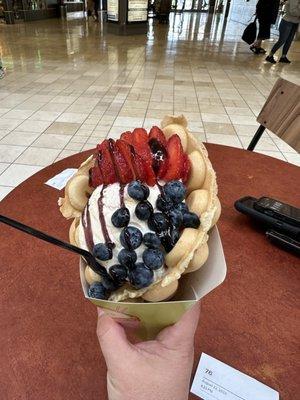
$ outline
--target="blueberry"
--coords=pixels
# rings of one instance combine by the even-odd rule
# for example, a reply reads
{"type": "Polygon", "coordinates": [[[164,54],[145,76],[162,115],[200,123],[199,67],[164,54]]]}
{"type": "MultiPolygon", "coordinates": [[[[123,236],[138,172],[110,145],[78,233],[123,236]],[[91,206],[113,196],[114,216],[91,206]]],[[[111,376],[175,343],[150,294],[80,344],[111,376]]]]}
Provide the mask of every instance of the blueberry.
{"type": "Polygon", "coordinates": [[[155,233],[149,232],[150,233],[146,233],[143,238],[143,241],[146,247],[151,248],[158,248],[161,246],[161,242],[159,238],[155,233]]]}
{"type": "Polygon", "coordinates": [[[118,289],[119,285],[119,284],[110,277],[108,273],[106,277],[102,277],[102,281],[101,282],[106,289],[110,292],[114,291],[114,290],[118,289]]]}
{"type": "Polygon", "coordinates": [[[90,285],[88,293],[89,297],[99,299],[108,299],[109,295],[109,291],[105,288],[101,282],[95,282],[90,285]]]}
{"type": "Polygon", "coordinates": [[[180,234],[178,229],[172,229],[170,234],[171,242],[172,246],[175,246],[180,237],[180,234]]]}
{"type": "Polygon", "coordinates": [[[113,225],[118,228],[127,226],[130,220],[130,214],[129,210],[126,207],[122,207],[115,211],[112,216],[111,219],[113,225]]]}
{"type": "Polygon", "coordinates": [[[200,225],[200,220],[198,216],[194,213],[190,212],[183,214],[183,225],[186,229],[188,227],[193,228],[197,229],[200,225]]]}
{"type": "Polygon", "coordinates": [[[153,213],[148,220],[148,226],[150,230],[157,232],[161,232],[167,230],[169,226],[169,222],[167,217],[162,213],[158,212],[154,213],[153,213]]]}
{"type": "Polygon", "coordinates": [[[182,213],[178,210],[176,209],[172,209],[174,210],[169,211],[168,215],[170,222],[173,227],[178,228],[182,225],[183,221],[183,217],[182,213]]]}
{"type": "Polygon", "coordinates": [[[173,249],[174,245],[172,241],[171,236],[167,233],[169,232],[163,232],[160,236],[161,243],[167,253],[171,251],[173,249]]]}
{"type": "Polygon", "coordinates": [[[186,203],[180,202],[182,203],[177,204],[174,208],[178,210],[183,214],[189,212],[189,211],[188,207],[186,203]]]}
{"type": "Polygon", "coordinates": [[[179,203],[183,201],[185,197],[186,191],[186,189],[182,182],[173,180],[167,183],[166,184],[164,187],[164,191],[167,197],[168,195],[174,203],[179,203]]]}
{"type": "Polygon", "coordinates": [[[154,270],[158,269],[163,265],[164,261],[164,256],[161,250],[157,249],[146,249],[143,254],[143,260],[146,266],[151,269],[154,270]]]}
{"type": "Polygon", "coordinates": [[[103,243],[98,243],[100,244],[96,244],[93,249],[93,255],[98,259],[104,261],[108,261],[106,260],[112,259],[112,249],[107,245],[103,243]]]}
{"type": "Polygon", "coordinates": [[[141,263],[137,263],[134,269],[132,269],[129,273],[129,280],[132,285],[137,289],[139,289],[144,288],[150,285],[153,281],[153,271],[146,267],[145,264],[141,263]]]}
{"type": "Polygon", "coordinates": [[[121,265],[128,267],[134,265],[137,260],[137,256],[135,252],[136,251],[125,250],[127,249],[123,249],[119,252],[118,256],[118,260],[121,265]]]}
{"type": "Polygon", "coordinates": [[[142,241],[142,236],[143,236],[140,230],[139,229],[132,226],[127,226],[129,227],[124,228],[121,233],[120,236],[120,240],[123,247],[128,250],[133,250],[137,248],[141,245],[142,241]]]}
{"type": "Polygon", "coordinates": [[[149,188],[145,185],[138,181],[133,181],[128,185],[128,189],[127,190],[130,197],[134,199],[139,201],[146,200],[148,197],[150,193],[149,188]]]}
{"type": "Polygon", "coordinates": [[[109,272],[112,277],[114,281],[121,285],[122,284],[126,281],[128,274],[127,268],[123,265],[115,264],[109,268],[109,272]]]}
{"type": "Polygon", "coordinates": [[[164,212],[170,210],[174,205],[170,198],[171,197],[159,195],[157,199],[156,204],[157,209],[164,212]]]}
{"type": "Polygon", "coordinates": [[[143,201],[138,203],[135,209],[135,213],[138,219],[139,218],[141,220],[146,220],[150,217],[153,212],[153,208],[150,202],[146,201],[143,201]]]}

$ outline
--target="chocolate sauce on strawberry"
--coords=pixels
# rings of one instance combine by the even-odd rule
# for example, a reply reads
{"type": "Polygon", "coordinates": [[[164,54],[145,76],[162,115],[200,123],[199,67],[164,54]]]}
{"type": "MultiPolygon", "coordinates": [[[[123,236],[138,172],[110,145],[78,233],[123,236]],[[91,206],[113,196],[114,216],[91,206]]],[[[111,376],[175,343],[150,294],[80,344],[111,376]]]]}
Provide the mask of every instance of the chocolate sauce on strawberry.
{"type": "Polygon", "coordinates": [[[167,157],[167,152],[165,148],[157,139],[153,138],[149,140],[149,145],[151,150],[152,156],[152,166],[156,176],[158,172],[162,163],[167,157]]]}
{"type": "Polygon", "coordinates": [[[89,208],[89,204],[87,204],[83,214],[82,215],[82,224],[84,231],[85,239],[87,247],[90,252],[93,252],[94,245],[93,236],[92,232],[90,215],[89,208]]]}
{"type": "Polygon", "coordinates": [[[119,194],[120,198],[120,207],[123,208],[125,207],[124,196],[124,190],[125,186],[124,184],[120,184],[119,194]]]}
{"type": "Polygon", "coordinates": [[[98,200],[99,218],[101,226],[102,234],[103,234],[106,245],[110,247],[112,250],[115,246],[115,245],[110,238],[107,228],[105,218],[103,211],[103,202],[104,190],[106,189],[107,185],[103,185],[100,194],[100,196],[98,200]]]}
{"type": "Polygon", "coordinates": [[[116,177],[118,182],[121,182],[121,178],[118,169],[115,164],[114,157],[115,143],[113,139],[108,139],[108,146],[112,161],[113,161],[113,166],[116,177]]]}
{"type": "Polygon", "coordinates": [[[134,172],[135,175],[138,176],[138,171],[135,164],[136,153],[134,148],[131,144],[129,147],[130,149],[131,157],[132,165],[134,172]]]}

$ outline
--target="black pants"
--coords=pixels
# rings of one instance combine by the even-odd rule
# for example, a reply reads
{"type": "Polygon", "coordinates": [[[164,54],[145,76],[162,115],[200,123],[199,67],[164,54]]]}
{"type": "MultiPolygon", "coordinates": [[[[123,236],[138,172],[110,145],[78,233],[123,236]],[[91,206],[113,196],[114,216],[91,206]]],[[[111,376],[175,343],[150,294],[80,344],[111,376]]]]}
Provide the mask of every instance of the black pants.
{"type": "Polygon", "coordinates": [[[287,55],[289,49],[291,45],[298,28],[298,24],[296,23],[290,22],[283,19],[282,19],[280,23],[279,30],[280,35],[278,40],[274,45],[271,51],[271,54],[274,54],[279,48],[283,46],[282,54],[283,56],[287,55]]]}

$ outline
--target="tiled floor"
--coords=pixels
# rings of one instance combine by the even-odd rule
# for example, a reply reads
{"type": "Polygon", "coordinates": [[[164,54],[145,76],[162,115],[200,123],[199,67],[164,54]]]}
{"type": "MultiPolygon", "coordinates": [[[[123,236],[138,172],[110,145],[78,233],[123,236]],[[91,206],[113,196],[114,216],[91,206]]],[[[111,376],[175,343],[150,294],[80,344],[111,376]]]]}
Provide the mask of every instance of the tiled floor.
{"type": "MultiPolygon", "coordinates": [[[[68,21],[50,20],[12,25],[0,25],[0,52],[8,73],[0,83],[0,198],[32,174],[49,164],[80,151],[92,148],[107,135],[117,138],[122,131],[139,126],[147,128],[159,123],[164,114],[185,114],[188,119],[190,130],[204,141],[246,148],[257,128],[256,117],[278,76],[284,77],[295,82],[300,82],[300,42],[295,42],[290,53],[291,65],[266,65],[262,56],[254,56],[240,39],[243,25],[219,16],[185,13],[171,17],[169,26],[150,23],[148,35],[121,37],[106,34],[104,25],[85,20],[80,14],[69,15],[68,21]]],[[[266,133],[256,149],[261,153],[300,165],[300,156],[292,148],[270,133],[266,133]]]]}

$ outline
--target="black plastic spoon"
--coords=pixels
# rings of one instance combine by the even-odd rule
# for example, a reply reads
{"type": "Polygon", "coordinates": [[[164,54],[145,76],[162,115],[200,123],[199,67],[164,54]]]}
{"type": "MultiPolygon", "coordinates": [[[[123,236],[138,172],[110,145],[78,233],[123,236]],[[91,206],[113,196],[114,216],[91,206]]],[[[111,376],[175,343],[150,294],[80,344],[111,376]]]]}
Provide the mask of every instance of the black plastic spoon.
{"type": "Polygon", "coordinates": [[[105,268],[102,266],[90,252],[68,243],[47,234],[36,229],[26,225],[2,215],[0,215],[0,222],[1,222],[21,231],[38,238],[52,244],[67,250],[78,254],[82,256],[88,264],[93,270],[95,272],[104,278],[111,279],[105,268]]]}

